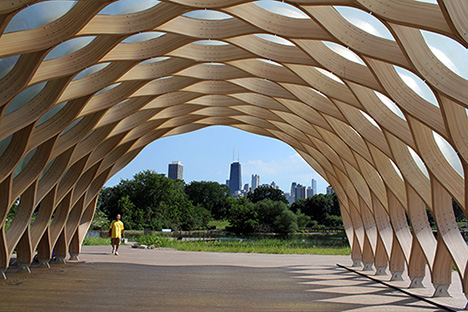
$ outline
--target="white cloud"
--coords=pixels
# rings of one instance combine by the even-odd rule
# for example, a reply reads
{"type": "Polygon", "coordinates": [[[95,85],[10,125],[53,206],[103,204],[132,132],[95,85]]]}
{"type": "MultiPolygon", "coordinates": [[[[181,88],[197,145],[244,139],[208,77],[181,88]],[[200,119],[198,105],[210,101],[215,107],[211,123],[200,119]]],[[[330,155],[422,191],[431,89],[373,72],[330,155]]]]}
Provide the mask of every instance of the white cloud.
{"type": "Polygon", "coordinates": [[[295,172],[300,172],[306,168],[310,168],[309,166],[302,158],[298,153],[290,155],[288,159],[277,159],[266,162],[262,160],[250,160],[243,164],[244,170],[246,172],[250,172],[260,174],[281,174],[295,172]]]}
{"type": "Polygon", "coordinates": [[[252,172],[252,174],[277,174],[281,172],[283,168],[282,167],[278,162],[277,160],[269,161],[271,162],[266,162],[262,160],[249,160],[243,167],[244,172],[252,172]]]}

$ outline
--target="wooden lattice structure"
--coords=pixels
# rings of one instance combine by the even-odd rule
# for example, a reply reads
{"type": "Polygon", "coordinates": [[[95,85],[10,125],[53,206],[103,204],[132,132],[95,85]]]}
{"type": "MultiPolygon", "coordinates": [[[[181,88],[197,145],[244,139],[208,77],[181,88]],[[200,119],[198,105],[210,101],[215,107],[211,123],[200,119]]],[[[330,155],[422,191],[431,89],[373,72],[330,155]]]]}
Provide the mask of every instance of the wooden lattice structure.
{"type": "Polygon", "coordinates": [[[124,167],[148,144],[162,137],[180,134],[215,125],[225,125],[281,140],[295,149],[337,192],[354,262],[382,274],[387,266],[396,280],[406,268],[414,286],[420,285],[427,264],[437,295],[446,294],[454,263],[467,292],[468,280],[468,247],[458,229],[452,208],[452,198],[466,213],[468,185],[463,173],[468,169],[468,80],[444,63],[424,37],[428,33],[448,40],[463,50],[468,46],[468,0],[439,0],[438,4],[409,0],[287,0],[282,3],[255,2],[247,0],[189,0],[137,1],[142,7],[134,8],[109,1],[59,1],[9,0],[0,2],[0,267],[5,271],[14,250],[23,269],[27,269],[36,252],[44,264],[53,252],[62,260],[69,253],[75,258],[93,215],[99,191],[109,178],[124,167]],[[370,32],[352,19],[358,13],[378,22],[387,32],[386,37],[370,32]],[[19,199],[19,207],[11,226],[5,231],[6,218],[12,204],[19,199]],[[438,234],[436,239],[428,222],[426,206],[436,219],[438,234]]]}

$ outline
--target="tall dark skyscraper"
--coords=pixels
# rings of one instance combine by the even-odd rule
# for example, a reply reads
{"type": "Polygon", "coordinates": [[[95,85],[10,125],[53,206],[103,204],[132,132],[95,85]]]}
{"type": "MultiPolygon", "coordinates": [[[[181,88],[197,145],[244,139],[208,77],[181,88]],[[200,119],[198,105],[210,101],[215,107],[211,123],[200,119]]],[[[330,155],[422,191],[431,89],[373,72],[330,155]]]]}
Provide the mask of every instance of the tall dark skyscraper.
{"type": "Polygon", "coordinates": [[[233,162],[230,167],[230,171],[229,186],[231,190],[231,194],[233,194],[237,191],[240,191],[242,186],[241,171],[241,166],[240,162],[233,162]]]}

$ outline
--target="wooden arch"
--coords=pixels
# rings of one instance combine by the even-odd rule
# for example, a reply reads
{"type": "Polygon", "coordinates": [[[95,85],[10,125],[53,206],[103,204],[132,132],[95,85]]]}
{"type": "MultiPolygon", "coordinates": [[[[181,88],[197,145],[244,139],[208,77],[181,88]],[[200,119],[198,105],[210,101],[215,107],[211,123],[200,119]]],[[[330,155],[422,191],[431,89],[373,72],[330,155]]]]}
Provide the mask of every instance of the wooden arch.
{"type": "Polygon", "coordinates": [[[452,265],[456,265],[466,293],[468,284],[468,248],[459,231],[452,210],[453,198],[466,213],[468,196],[465,173],[468,168],[468,81],[447,67],[427,44],[421,31],[435,33],[466,49],[468,45],[468,1],[439,0],[437,4],[408,0],[286,0],[287,9],[270,10],[249,0],[164,0],[152,6],[119,14],[99,14],[115,1],[76,1],[68,10],[41,23],[28,23],[28,18],[47,13],[47,1],[0,1],[0,268],[5,271],[14,250],[26,270],[36,252],[43,262],[50,258],[52,250],[62,259],[69,253],[75,257],[92,218],[99,190],[109,178],[124,167],[148,144],[162,137],[179,134],[214,125],[227,125],[283,141],[292,147],[331,184],[338,195],[354,262],[381,273],[388,267],[396,280],[406,268],[414,286],[419,286],[428,265],[437,295],[444,295],[451,282],[452,265]],[[359,27],[339,12],[344,7],[372,16],[389,32],[391,39],[370,33],[359,27]],[[401,72],[410,72],[425,84],[433,98],[424,96],[402,78],[401,72]],[[17,215],[7,231],[4,226],[9,209],[19,197],[20,201],[17,215]],[[435,217],[439,236],[435,240],[426,215],[426,206],[435,217]],[[189,13],[200,9],[224,13],[222,18],[211,18],[189,13]],[[340,50],[354,54],[354,59],[346,57],[340,50]]]}

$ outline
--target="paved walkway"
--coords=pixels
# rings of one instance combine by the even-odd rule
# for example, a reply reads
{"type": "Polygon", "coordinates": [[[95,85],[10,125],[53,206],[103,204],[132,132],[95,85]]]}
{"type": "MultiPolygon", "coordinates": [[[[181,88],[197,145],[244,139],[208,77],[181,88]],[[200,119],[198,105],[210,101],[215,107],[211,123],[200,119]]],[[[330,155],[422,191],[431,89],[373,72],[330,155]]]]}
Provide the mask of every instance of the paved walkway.
{"type": "MultiPolygon", "coordinates": [[[[430,304],[420,301],[353,273],[337,267],[336,262],[348,266],[352,263],[349,256],[283,255],[186,252],[170,250],[143,250],[122,246],[120,256],[111,255],[109,246],[84,246],[80,258],[82,262],[54,265],[49,269],[31,267],[32,274],[7,272],[8,280],[0,281],[0,311],[200,311],[372,311],[441,311],[430,304]]],[[[466,301],[461,293],[455,297],[438,299],[440,303],[459,309],[464,307],[466,301]]],[[[429,288],[418,292],[429,297],[433,290],[429,288]]],[[[408,286],[408,280],[399,283],[404,287],[408,286]]]]}

